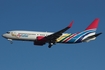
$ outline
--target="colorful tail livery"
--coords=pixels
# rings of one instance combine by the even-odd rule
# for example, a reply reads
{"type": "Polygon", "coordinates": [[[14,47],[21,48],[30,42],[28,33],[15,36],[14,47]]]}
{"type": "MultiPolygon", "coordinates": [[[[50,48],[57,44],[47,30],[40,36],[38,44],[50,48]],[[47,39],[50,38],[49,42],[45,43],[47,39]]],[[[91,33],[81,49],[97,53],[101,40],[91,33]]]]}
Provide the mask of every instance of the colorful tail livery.
{"type": "Polygon", "coordinates": [[[93,29],[97,29],[99,21],[99,18],[97,18],[85,29],[88,30],[93,29]]]}
{"type": "Polygon", "coordinates": [[[60,38],[58,38],[57,42],[62,42],[62,43],[81,43],[81,42],[88,42],[92,40],[95,40],[97,36],[98,36],[103,33],[98,33],[98,34],[96,34],[96,30],[98,26],[98,23],[99,23],[99,18],[97,18],[85,30],[79,33],[74,33],[74,34],[68,34],[68,36],[65,36],[65,35],[60,37],[60,38]],[[63,39],[62,37],[64,37],[63,39]],[[60,40],[60,39],[62,39],[60,40]],[[65,37],[64,36],[65,36],[65,37]]]}
{"type": "Polygon", "coordinates": [[[12,40],[17,40],[22,41],[20,40],[24,41],[22,40],[27,41],[33,41],[34,43],[34,45],[38,45],[41,46],[47,43],[49,44],[48,46],[50,49],[52,45],[55,45],[55,43],[66,43],[70,44],[74,43],[73,44],[77,43],[88,42],[92,40],[95,40],[97,36],[98,36],[103,33],[96,33],[96,30],[98,26],[99,20],[99,18],[96,18],[84,31],[77,33],[72,34],[70,33],[63,33],[66,31],[70,28],[71,28],[71,27],[73,23],[73,21],[69,24],[70,25],[56,32],[46,32],[32,31],[25,31],[21,30],[20,32],[20,30],[16,30],[7,32],[4,34],[3,33],[3,37],[7,39],[12,43],[12,40]],[[28,36],[23,36],[25,37],[21,36],[17,36],[20,35],[26,35],[28,36]]]}

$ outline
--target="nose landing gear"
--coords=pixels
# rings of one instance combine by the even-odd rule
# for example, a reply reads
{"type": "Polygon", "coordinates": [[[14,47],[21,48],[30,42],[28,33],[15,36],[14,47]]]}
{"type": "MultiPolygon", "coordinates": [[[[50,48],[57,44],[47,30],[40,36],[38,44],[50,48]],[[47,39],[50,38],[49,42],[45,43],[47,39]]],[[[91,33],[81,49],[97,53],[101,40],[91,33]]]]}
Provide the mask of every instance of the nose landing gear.
{"type": "Polygon", "coordinates": [[[12,45],[13,43],[12,39],[8,39],[8,42],[9,40],[12,45]]]}

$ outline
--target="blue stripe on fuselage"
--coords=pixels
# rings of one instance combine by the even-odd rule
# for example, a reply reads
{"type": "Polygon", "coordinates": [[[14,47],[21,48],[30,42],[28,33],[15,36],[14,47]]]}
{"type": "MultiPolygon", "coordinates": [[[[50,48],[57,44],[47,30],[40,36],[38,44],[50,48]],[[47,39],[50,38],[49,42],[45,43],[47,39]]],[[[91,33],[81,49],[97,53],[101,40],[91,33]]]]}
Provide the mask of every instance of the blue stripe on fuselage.
{"type": "Polygon", "coordinates": [[[87,33],[81,37],[76,41],[75,42],[75,43],[79,43],[83,41],[81,40],[87,35],[91,33],[92,33],[94,32],[90,32],[88,33],[87,33]]]}
{"type": "Polygon", "coordinates": [[[74,43],[81,37],[86,34],[91,32],[95,32],[95,30],[88,30],[84,31],[78,34],[70,40],[69,39],[68,43],[74,43]]]}

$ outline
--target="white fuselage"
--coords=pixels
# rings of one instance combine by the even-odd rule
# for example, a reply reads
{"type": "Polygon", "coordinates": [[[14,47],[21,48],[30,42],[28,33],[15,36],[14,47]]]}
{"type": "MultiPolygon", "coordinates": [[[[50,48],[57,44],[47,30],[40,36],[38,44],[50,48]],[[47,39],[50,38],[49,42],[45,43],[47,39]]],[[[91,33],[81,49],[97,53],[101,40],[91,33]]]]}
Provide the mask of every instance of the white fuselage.
{"type": "MultiPolygon", "coordinates": [[[[31,31],[20,31],[22,30],[18,31],[14,30],[16,31],[12,31],[6,32],[7,33],[3,34],[3,37],[11,41],[11,40],[15,40],[28,41],[37,41],[39,37],[43,37],[41,38],[46,37],[50,35],[55,34],[52,32],[45,32],[31,31]]],[[[64,33],[59,37],[56,39],[56,43],[75,43],[88,42],[92,40],[95,40],[96,37],[90,37],[96,34],[95,33],[94,31],[91,30],[86,31],[88,30],[78,33],[70,34],[72,33],[64,33]],[[91,33],[90,34],[91,31],[93,32],[91,33]]]]}
{"type": "Polygon", "coordinates": [[[43,45],[47,43],[49,44],[48,47],[50,48],[52,48],[50,47],[56,43],[66,43],[73,44],[77,43],[88,42],[92,40],[95,40],[97,36],[98,36],[103,33],[100,33],[96,34],[96,30],[98,26],[99,19],[97,17],[84,31],[77,33],[72,34],[70,33],[63,33],[66,32],[70,27],[71,29],[71,27],[73,23],[73,21],[66,27],[58,31],[54,32],[45,32],[31,31],[26,31],[18,30],[6,32],[6,33],[2,35],[3,37],[7,39],[12,43],[12,40],[16,40],[27,41],[33,41],[34,43],[34,45],[43,45]]]}
{"type": "Polygon", "coordinates": [[[46,36],[52,34],[54,32],[44,32],[30,31],[11,31],[9,32],[8,32],[4,34],[3,33],[3,37],[8,38],[6,39],[18,40],[31,41],[37,40],[35,39],[39,36],[46,36]]]}

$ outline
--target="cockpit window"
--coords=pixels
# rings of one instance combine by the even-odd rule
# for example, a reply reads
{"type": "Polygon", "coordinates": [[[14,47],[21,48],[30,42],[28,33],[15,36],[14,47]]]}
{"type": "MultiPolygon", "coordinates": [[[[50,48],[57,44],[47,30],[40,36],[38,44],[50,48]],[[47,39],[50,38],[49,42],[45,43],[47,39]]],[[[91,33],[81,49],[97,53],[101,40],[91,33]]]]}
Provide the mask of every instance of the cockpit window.
{"type": "Polygon", "coordinates": [[[5,32],[8,34],[10,34],[10,32],[5,32]]]}

